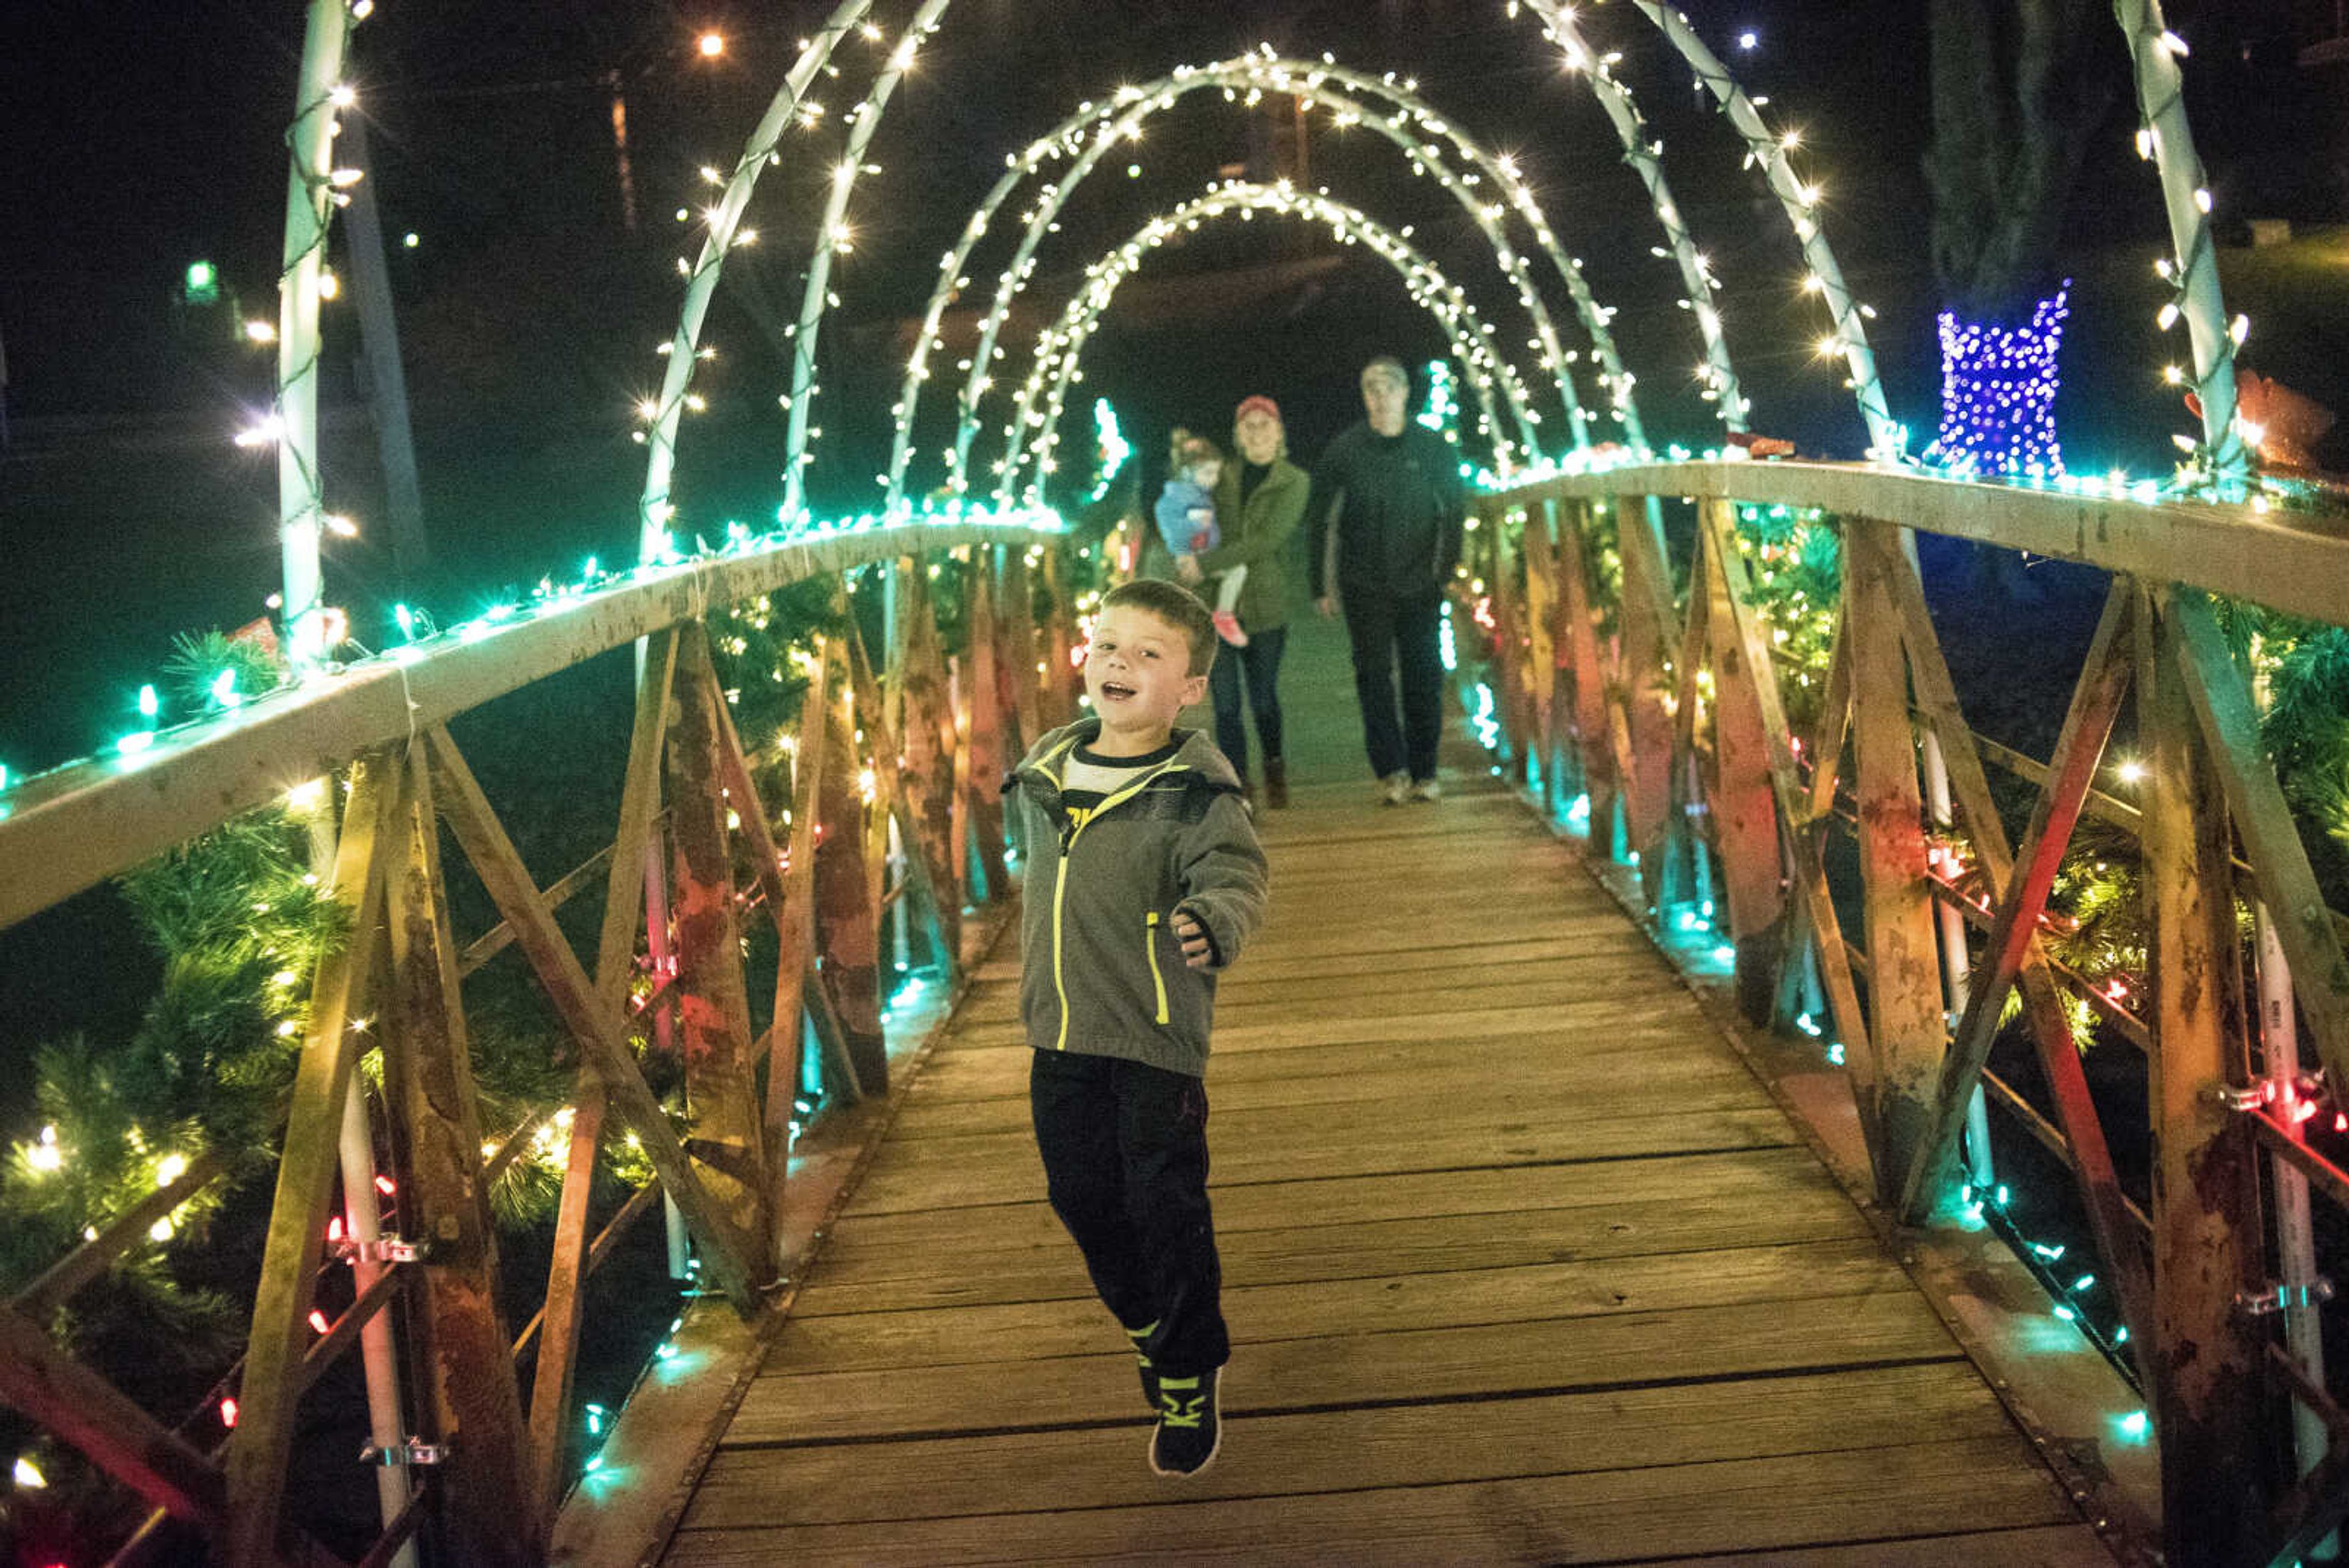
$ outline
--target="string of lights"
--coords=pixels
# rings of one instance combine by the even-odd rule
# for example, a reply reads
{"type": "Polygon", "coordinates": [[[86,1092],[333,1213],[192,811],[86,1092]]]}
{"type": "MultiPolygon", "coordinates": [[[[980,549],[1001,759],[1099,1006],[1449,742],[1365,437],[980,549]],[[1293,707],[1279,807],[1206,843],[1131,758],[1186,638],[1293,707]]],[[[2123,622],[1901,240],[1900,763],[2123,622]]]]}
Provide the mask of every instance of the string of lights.
{"type": "MultiPolygon", "coordinates": [[[[2239,493],[2250,464],[2238,414],[2233,357],[2250,330],[2247,317],[2228,321],[2222,298],[2210,223],[2213,204],[2186,114],[2179,61],[2189,51],[2185,41],[2166,26],[2158,0],[2116,0],[2115,15],[2128,40],[2141,119],[2136,144],[2140,158],[2157,164],[2174,250],[2155,267],[2174,293],[2159,310],[2158,323],[2166,333],[2182,318],[2188,327],[2204,432],[2201,443],[2179,437],[2199,478],[2239,493]]],[[[2166,378],[2174,383],[2182,379],[2172,368],[2166,378]]]]}
{"type": "Polygon", "coordinates": [[[822,106],[806,95],[843,38],[860,23],[872,0],[842,0],[822,28],[807,40],[749,140],[730,175],[704,174],[723,188],[717,201],[704,212],[705,239],[697,260],[679,257],[677,265],[687,285],[678,331],[666,348],[667,363],[659,393],[638,405],[644,426],[636,434],[648,448],[647,476],[639,503],[640,556],[649,561],[662,550],[674,508],[670,497],[678,427],[694,396],[689,390],[701,328],[728,252],[737,244],[755,242],[756,231],[741,228],[741,219],[762,171],[781,161],[780,144],[792,128],[811,128],[821,120],[822,106]]]}
{"type": "Polygon", "coordinates": [[[1702,89],[1709,91],[1747,147],[1746,165],[1760,168],[1795,234],[1809,269],[1804,287],[1823,296],[1830,313],[1832,330],[1817,345],[1821,358],[1841,357],[1869,439],[1868,456],[1884,462],[1904,461],[1909,431],[1891,417],[1863,323],[1876,313],[1851,295],[1818,219],[1824,191],[1818,183],[1799,179],[1787,154],[1799,141],[1797,135],[1773,132],[1728,69],[1697,36],[1684,16],[1652,0],[1632,0],[1690,65],[1702,89]]]}
{"type": "Polygon", "coordinates": [[[1305,219],[1329,228],[1343,244],[1363,244],[1396,269],[1417,304],[1443,325],[1479,400],[1479,426],[1505,473],[1516,466],[1519,449],[1498,429],[1494,413],[1505,404],[1517,426],[1525,453],[1536,452],[1535,421],[1520,383],[1492,345],[1492,334],[1454,283],[1400,234],[1319,192],[1300,192],[1282,182],[1268,185],[1233,182],[1214,186],[1205,194],[1157,217],[1088,268],[1086,279],[1054,327],[1039,337],[1035,361],[1005,431],[1005,455],[997,466],[997,504],[1007,506],[1020,491],[1020,461],[1032,430],[1037,472],[1025,493],[1040,496],[1044,477],[1052,472],[1060,414],[1083,348],[1118,288],[1153,250],[1216,217],[1261,212],[1305,219]]]}
{"type": "MultiPolygon", "coordinates": [[[[1626,157],[1647,187],[1651,208],[1665,233],[1665,244],[1656,254],[1670,254],[1679,268],[1682,286],[1682,308],[1692,312],[1706,357],[1695,372],[1704,398],[1715,404],[1727,431],[1744,431],[1751,404],[1742,393],[1723,329],[1717,296],[1719,284],[1683,219],[1661,165],[1661,140],[1651,139],[1630,89],[1611,73],[1617,56],[1594,50],[1582,36],[1571,9],[1552,0],[1528,0],[1540,17],[1547,36],[1563,50],[1568,69],[1585,75],[1615,130],[1626,157]]],[[[1509,0],[1508,14],[1516,16],[1519,0],[1509,0]]]]}
{"type": "Polygon", "coordinates": [[[826,206],[810,257],[800,315],[792,329],[792,379],[784,401],[788,411],[783,510],[786,514],[797,513],[804,504],[804,468],[812,460],[807,449],[812,432],[810,422],[813,401],[820,389],[815,379],[817,342],[823,315],[838,299],[828,288],[833,257],[848,254],[854,246],[845,210],[859,173],[879,171],[864,159],[898,83],[911,68],[920,47],[936,29],[949,0],[926,0],[889,55],[886,66],[866,96],[848,116],[849,136],[844,153],[834,170],[826,206]]]}
{"type": "MultiPolygon", "coordinates": [[[[903,497],[921,389],[929,379],[928,356],[945,347],[938,329],[947,307],[970,283],[963,268],[1003,205],[1026,176],[1063,157],[1080,163],[1023,214],[1029,242],[999,280],[999,296],[988,321],[996,330],[1032,269],[1032,253],[1077,182],[1119,144],[1141,140],[1144,120],[1190,92],[1217,88],[1228,100],[1256,103],[1268,92],[1295,96],[1306,108],[1326,109],[1339,129],[1363,124],[1404,150],[1415,172],[1438,179],[1484,232],[1533,321],[1544,369],[1557,378],[1578,448],[1588,444],[1587,425],[1568,369],[1580,356],[1563,348],[1525,259],[1507,240],[1503,210],[1477,192],[1487,182],[1497,186],[1565,281],[1627,441],[1642,448],[1647,441],[1609,324],[1615,313],[1592,296],[1578,263],[1567,254],[1512,158],[1493,153],[1447,123],[1416,95],[1416,83],[1347,70],[1326,57],[1318,63],[1284,59],[1267,48],[1204,67],[1185,67],[1157,82],[1122,88],[1108,105],[1083,104],[1069,119],[1007,161],[1007,168],[944,257],[893,416],[896,426],[885,506],[896,506],[903,497]],[[1469,166],[1456,171],[1446,161],[1446,149],[1469,166]]],[[[959,367],[968,372],[954,451],[947,453],[950,487],[963,483],[978,399],[993,384],[991,366],[999,357],[994,330],[982,329],[978,349],[959,367]]]]}

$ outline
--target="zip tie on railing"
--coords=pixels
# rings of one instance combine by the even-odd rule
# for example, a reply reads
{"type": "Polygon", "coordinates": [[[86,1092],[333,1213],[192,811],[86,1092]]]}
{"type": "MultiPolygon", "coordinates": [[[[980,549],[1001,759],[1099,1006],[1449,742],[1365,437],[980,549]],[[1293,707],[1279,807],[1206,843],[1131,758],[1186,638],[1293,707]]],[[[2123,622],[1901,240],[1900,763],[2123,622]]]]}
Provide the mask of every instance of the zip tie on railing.
{"type": "Polygon", "coordinates": [[[369,1443],[362,1449],[359,1458],[362,1463],[388,1467],[423,1467],[442,1465],[450,1459],[452,1445],[445,1441],[432,1442],[411,1437],[402,1442],[388,1446],[369,1443]]]}
{"type": "Polygon", "coordinates": [[[2332,1300],[2335,1289],[2329,1278],[2319,1275],[2302,1284],[2271,1284],[2261,1292],[2238,1291],[2233,1299],[2234,1309],[2240,1315],[2254,1318],[2320,1305],[2332,1300]]]}
{"type": "Polygon", "coordinates": [[[338,1238],[328,1245],[328,1255],[337,1260],[348,1262],[362,1262],[388,1265],[417,1262],[419,1257],[419,1246],[397,1236],[382,1236],[368,1241],[348,1237],[338,1238]]]}

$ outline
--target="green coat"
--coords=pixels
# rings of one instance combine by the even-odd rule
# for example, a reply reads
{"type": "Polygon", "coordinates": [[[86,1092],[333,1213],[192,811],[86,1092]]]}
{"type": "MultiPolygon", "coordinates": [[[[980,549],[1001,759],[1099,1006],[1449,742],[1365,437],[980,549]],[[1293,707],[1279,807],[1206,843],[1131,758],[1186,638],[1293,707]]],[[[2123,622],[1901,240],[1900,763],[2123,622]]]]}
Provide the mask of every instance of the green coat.
{"type": "Polygon", "coordinates": [[[1240,461],[1227,461],[1214,496],[1221,543],[1197,558],[1210,581],[1201,586],[1201,593],[1213,603],[1215,576],[1233,566],[1246,566],[1249,570],[1236,607],[1243,629],[1271,630],[1284,625],[1289,597],[1289,544],[1303,517],[1310,485],[1307,472],[1283,457],[1277,459],[1243,509],[1239,499],[1240,461]]]}

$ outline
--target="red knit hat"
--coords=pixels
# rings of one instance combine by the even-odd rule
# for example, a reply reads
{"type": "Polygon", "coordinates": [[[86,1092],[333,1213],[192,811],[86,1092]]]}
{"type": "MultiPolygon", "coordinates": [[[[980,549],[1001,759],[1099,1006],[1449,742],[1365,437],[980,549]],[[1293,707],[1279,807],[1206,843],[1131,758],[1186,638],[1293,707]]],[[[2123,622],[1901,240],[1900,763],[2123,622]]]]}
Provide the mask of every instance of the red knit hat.
{"type": "Polygon", "coordinates": [[[1259,394],[1250,396],[1243,400],[1237,406],[1235,412],[1235,423],[1243,419],[1252,412],[1263,412],[1278,422],[1281,420],[1280,411],[1276,402],[1268,397],[1259,394]]]}

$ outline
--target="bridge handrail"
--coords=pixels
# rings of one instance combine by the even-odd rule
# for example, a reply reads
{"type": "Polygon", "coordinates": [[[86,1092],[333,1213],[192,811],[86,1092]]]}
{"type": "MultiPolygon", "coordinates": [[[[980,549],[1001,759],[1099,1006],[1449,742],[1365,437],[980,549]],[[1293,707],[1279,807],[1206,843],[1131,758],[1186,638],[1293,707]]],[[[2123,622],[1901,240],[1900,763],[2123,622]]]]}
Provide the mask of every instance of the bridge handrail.
{"type": "Polygon", "coordinates": [[[1628,465],[1578,473],[1524,477],[1494,493],[1514,503],[1544,497],[1589,499],[1630,495],[1725,500],[1819,509],[1832,515],[1884,519],[1909,528],[2085,564],[2146,580],[2185,585],[2333,625],[2349,623],[2349,524],[2247,504],[2141,498],[2149,486],[2142,482],[2120,497],[2093,480],[2075,488],[1992,483],[1869,463],[1702,460],[1628,465]]]}
{"type": "Polygon", "coordinates": [[[372,748],[400,740],[584,660],[723,607],[802,581],[910,554],[985,544],[1027,545],[1061,537],[1052,527],[934,521],[846,532],[637,571],[615,586],[534,601],[502,622],[483,622],[348,666],[342,673],[279,691],[228,713],[164,732],[147,752],[115,759],[87,759],[26,780],[0,801],[0,930],[312,779],[332,773],[372,748]]]}
{"type": "Polygon", "coordinates": [[[1750,1019],[1817,1035],[1848,1077],[1875,1199],[1905,1225],[2007,1203],[2007,1189],[1957,1157],[1977,1088],[2069,1168],[2095,1255],[2048,1283],[2058,1312],[2087,1325],[2070,1298],[2095,1286],[2118,1309],[2099,1343],[2132,1353],[2158,1448],[2169,1562],[2292,1561],[2330,1529],[2349,1495],[2339,1456],[2308,1428],[2331,1425],[2314,1314],[2327,1293],[2303,1219],[2308,1189],[2349,1205],[2349,1174],[2302,1127],[2349,1078],[2349,957],[2261,728],[2265,711],[2214,595],[2331,627],[2349,625],[2349,527],[2311,513],[2166,499],[2155,486],[2083,481],[2033,487],[1956,480],[1874,465],[1706,460],[1527,477],[1479,496],[1459,634],[1490,658],[1490,686],[1468,692],[1487,742],[1549,812],[1588,821],[1597,856],[1623,834],[1634,901],[1671,939],[1694,929],[1733,972],[1750,1019]],[[2104,609],[2047,763],[1989,742],[1967,723],[1904,528],[2078,562],[2110,573],[2104,609]],[[2085,815],[2104,816],[2131,835],[2142,954],[2094,1009],[2149,1061],[2150,1199],[2141,1204],[2124,1182],[2063,996],[2084,986],[2051,945],[2064,925],[2050,900],[2085,815]],[[1757,574],[1773,553],[1741,535],[1740,504],[1786,509],[1838,535],[1839,597],[1830,606],[1795,595],[1803,623],[1780,623],[1757,574]],[[2232,1484],[2289,1406],[2301,1417],[2299,1485],[2232,1484]],[[2044,1093],[1990,1070],[2010,992],[2044,1093]],[[2095,789],[2129,703],[2137,715],[2126,802],[2095,789]],[[1633,497],[1693,502],[1693,534],[1642,524],[1633,497]],[[2019,833],[1990,766],[2035,785],[2029,823],[2019,833]],[[1806,677],[1780,686],[1781,641],[1798,630],[1806,677]],[[1947,797],[1920,789],[1920,760],[1946,763],[1947,797]]]}

